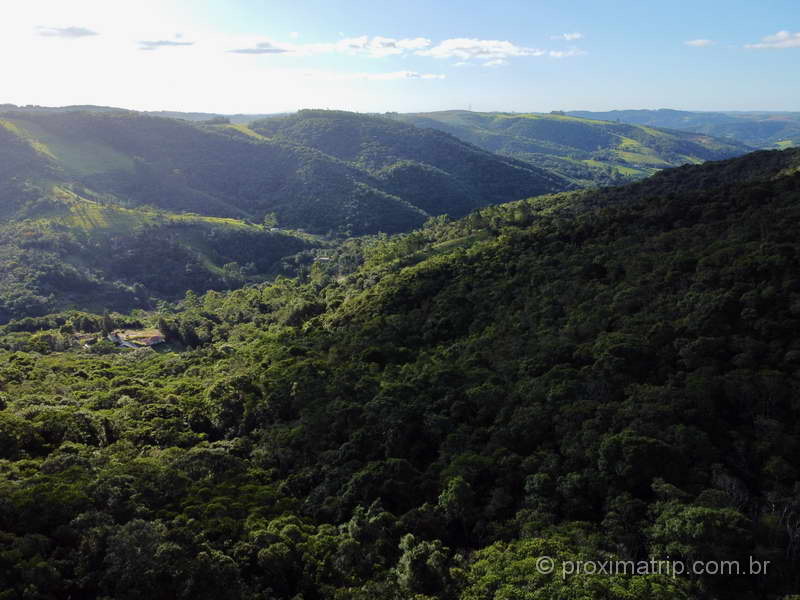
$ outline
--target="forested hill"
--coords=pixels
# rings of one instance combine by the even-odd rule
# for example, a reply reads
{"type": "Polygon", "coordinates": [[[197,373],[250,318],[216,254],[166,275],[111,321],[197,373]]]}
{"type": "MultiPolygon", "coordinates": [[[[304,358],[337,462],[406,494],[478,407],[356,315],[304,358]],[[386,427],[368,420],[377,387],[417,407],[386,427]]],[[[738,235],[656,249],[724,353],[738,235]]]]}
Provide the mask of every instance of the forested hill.
{"type": "MultiPolygon", "coordinates": [[[[177,300],[188,290],[229,289],[291,271],[294,264],[312,261],[311,250],[329,245],[332,238],[373,233],[409,231],[439,213],[461,216],[478,207],[569,188],[567,181],[527,165],[480,150],[446,135],[366,117],[379,141],[390,133],[403,151],[373,143],[370,166],[342,158],[279,136],[269,138],[246,126],[218,120],[200,125],[117,110],[89,111],[0,110],[0,321],[73,308],[99,311],[154,307],[161,300],[177,300]]],[[[358,133],[361,116],[348,115],[344,127],[358,133]]]]}
{"type": "Polygon", "coordinates": [[[285,141],[310,147],[360,168],[372,174],[385,190],[404,197],[415,198],[414,203],[431,215],[446,213],[452,217],[462,216],[474,208],[497,203],[493,198],[522,198],[518,195],[527,188],[534,191],[523,196],[561,191],[573,187],[564,178],[526,163],[490,153],[445,133],[416,127],[383,117],[341,111],[303,110],[293,115],[256,121],[250,126],[255,132],[277,141],[285,141]]]}
{"type": "Polygon", "coordinates": [[[377,159],[388,172],[379,172],[285,139],[270,139],[243,125],[202,125],[126,112],[74,112],[33,114],[12,111],[0,114],[6,138],[14,137],[36,153],[38,179],[46,181],[55,176],[66,182],[76,182],[99,194],[105,194],[130,205],[150,204],[168,210],[190,210],[205,215],[253,219],[259,223],[266,213],[276,213],[280,225],[317,232],[346,231],[353,234],[406,231],[422,223],[429,216],[446,213],[459,217],[474,208],[568,188],[566,181],[526,165],[484,152],[449,138],[450,143],[430,144],[443,136],[406,127],[401,138],[406,150],[402,157],[380,156],[382,149],[376,148],[377,159]],[[403,174],[412,164],[430,184],[426,189],[414,178],[410,181],[390,171],[393,165],[403,174]],[[469,165],[472,175],[463,179],[454,165],[469,165]],[[450,153],[437,163],[437,153],[450,153]],[[449,172],[442,165],[445,161],[453,168],[449,172]]]}
{"type": "Polygon", "coordinates": [[[730,161],[670,170],[632,186],[561,194],[482,209],[457,222],[437,219],[420,231],[386,238],[350,240],[302,281],[283,279],[268,285],[185,300],[180,312],[152,315],[178,352],[91,350],[53,352],[93,320],[70,314],[10,324],[0,338],[0,481],[0,587],[10,595],[52,598],[396,599],[603,598],[611,600],[784,600],[800,589],[798,449],[800,445],[800,241],[800,151],[760,152],[730,161]],[[770,563],[763,575],[562,575],[562,561],[666,560],[770,563]],[[553,574],[536,570],[541,556],[555,559],[553,574]]]}
{"type": "Polygon", "coordinates": [[[568,115],[582,118],[612,121],[657,127],[661,127],[710,135],[728,140],[734,140],[758,148],[785,148],[800,145],[800,112],[695,112],[666,109],[652,110],[639,110],[618,110],[602,112],[588,111],[569,111],[568,115]]]}
{"type": "Polygon", "coordinates": [[[734,140],[714,138],[708,135],[603,121],[558,113],[545,114],[487,113],[454,110],[436,112],[393,115],[396,119],[419,126],[445,131],[490,151],[516,158],[559,174],[580,185],[607,185],[644,177],[664,168],[727,158],[743,154],[752,149],[734,140]]]}

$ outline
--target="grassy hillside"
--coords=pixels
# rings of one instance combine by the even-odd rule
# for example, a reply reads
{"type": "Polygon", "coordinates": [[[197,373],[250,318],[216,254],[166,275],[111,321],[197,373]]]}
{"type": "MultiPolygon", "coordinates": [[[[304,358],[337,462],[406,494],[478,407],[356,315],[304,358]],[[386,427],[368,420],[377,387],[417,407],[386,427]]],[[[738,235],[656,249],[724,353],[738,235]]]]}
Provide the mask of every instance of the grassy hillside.
{"type": "Polygon", "coordinates": [[[569,115],[584,118],[597,119],[657,127],[661,127],[704,134],[742,143],[754,148],[783,149],[794,146],[800,146],[800,113],[760,112],[696,112],[661,109],[659,110],[619,110],[604,112],[580,111],[569,111],[569,115]]]}
{"type": "Polygon", "coordinates": [[[644,177],[664,168],[688,163],[695,164],[708,160],[716,160],[742,154],[749,150],[744,145],[728,140],[715,139],[708,136],[600,121],[559,114],[531,114],[479,113],[464,111],[444,111],[440,112],[395,115],[396,119],[422,127],[429,127],[445,131],[488,150],[516,158],[555,172],[581,185],[607,184],[644,177]]]}
{"type": "Polygon", "coordinates": [[[52,351],[87,318],[10,324],[2,331],[0,357],[0,498],[0,583],[10,594],[61,597],[391,599],[606,598],[610,600],[785,600],[800,587],[797,546],[800,361],[800,251],[796,231],[800,210],[800,151],[758,153],[728,161],[668,170],[632,186],[566,193],[482,209],[459,221],[436,219],[422,230],[394,237],[350,240],[306,278],[188,299],[178,314],[161,314],[161,331],[193,349],[179,354],[138,351],[52,351]],[[743,569],[769,561],[766,575],[562,574],[565,561],[644,561],[668,558],[673,561],[739,561],[743,569]],[[535,569],[541,556],[554,558],[553,574],[535,569]]]}

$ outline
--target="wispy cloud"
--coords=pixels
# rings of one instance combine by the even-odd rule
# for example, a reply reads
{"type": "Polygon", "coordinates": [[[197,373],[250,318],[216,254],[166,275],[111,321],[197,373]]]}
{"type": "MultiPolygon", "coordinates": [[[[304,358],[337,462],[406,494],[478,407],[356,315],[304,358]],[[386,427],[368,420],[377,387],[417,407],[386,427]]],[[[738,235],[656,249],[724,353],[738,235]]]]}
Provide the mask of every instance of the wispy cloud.
{"type": "MultiPolygon", "coordinates": [[[[327,54],[337,54],[375,58],[415,55],[440,59],[454,59],[456,67],[471,64],[493,67],[507,65],[510,59],[518,57],[543,56],[554,58],[563,58],[582,55],[587,53],[575,47],[565,50],[547,50],[522,46],[503,40],[488,40],[468,38],[451,38],[433,45],[430,39],[422,37],[410,38],[397,38],[364,35],[356,37],[345,37],[335,42],[325,43],[307,43],[283,42],[268,40],[258,42],[252,41],[247,45],[229,50],[229,53],[248,55],[272,55],[313,56],[327,54]]],[[[576,34],[565,34],[574,40],[576,34]]]]}
{"type": "Polygon", "coordinates": [[[763,37],[761,42],[753,44],[749,44],[744,47],[748,48],[760,49],[769,48],[800,48],[800,32],[791,33],[785,29],[774,34],[763,37]]]}
{"type": "Polygon", "coordinates": [[[429,39],[420,37],[400,39],[379,36],[375,36],[371,38],[368,35],[355,38],[347,38],[336,43],[335,46],[335,51],[348,53],[365,54],[374,57],[380,57],[404,54],[416,50],[427,48],[432,43],[429,39]]]}
{"type": "Polygon", "coordinates": [[[274,46],[271,42],[262,42],[255,45],[254,47],[229,50],[229,52],[239,54],[251,54],[255,55],[264,54],[281,54],[289,52],[289,49],[274,46]]]}
{"type": "Polygon", "coordinates": [[[379,80],[392,80],[413,79],[430,80],[445,79],[445,75],[441,74],[421,73],[410,71],[395,71],[397,72],[379,73],[361,73],[352,75],[352,78],[356,79],[379,80]]]}
{"type": "Polygon", "coordinates": [[[508,64],[509,59],[520,57],[532,57],[547,56],[553,58],[563,58],[582,55],[587,53],[577,48],[573,48],[566,50],[546,50],[521,46],[508,41],[494,40],[485,40],[466,38],[456,38],[443,41],[433,47],[417,51],[417,55],[434,57],[440,59],[457,59],[456,65],[461,66],[473,62],[488,67],[502,66],[508,64]]]}
{"type": "Polygon", "coordinates": [[[485,40],[466,38],[454,38],[445,40],[430,48],[416,51],[417,55],[434,57],[440,59],[446,59],[450,58],[462,61],[474,60],[497,64],[496,61],[504,61],[512,57],[535,56],[541,56],[547,54],[544,50],[519,46],[508,41],[494,40],[485,40]]]}
{"type": "Polygon", "coordinates": [[[430,39],[419,37],[402,39],[379,36],[365,36],[344,38],[335,42],[327,43],[309,43],[303,44],[268,41],[263,41],[251,47],[234,49],[228,52],[240,54],[288,54],[302,56],[307,56],[325,54],[337,54],[360,55],[378,58],[395,55],[401,55],[429,47],[431,43],[430,39]]]}
{"type": "Polygon", "coordinates": [[[299,71],[305,79],[312,79],[316,81],[352,81],[356,80],[379,81],[414,80],[441,80],[446,78],[445,74],[423,73],[406,70],[387,72],[370,73],[364,72],[348,72],[324,70],[305,70],[299,71]]]}
{"type": "Polygon", "coordinates": [[[61,28],[56,28],[39,26],[36,29],[40,36],[65,38],[72,39],[99,35],[98,33],[88,28],[72,26],[61,28]]]}
{"type": "Polygon", "coordinates": [[[552,58],[566,58],[584,55],[588,53],[583,50],[576,48],[572,48],[564,51],[550,50],[547,55],[552,58]]]}
{"type": "Polygon", "coordinates": [[[194,42],[185,42],[166,40],[157,40],[153,41],[139,41],[139,49],[145,51],[152,51],[166,47],[177,47],[190,46],[194,45],[194,42]]]}
{"type": "Polygon", "coordinates": [[[585,38],[583,33],[577,32],[571,33],[565,33],[558,35],[551,36],[551,39],[557,40],[574,41],[585,38]]]}
{"type": "Polygon", "coordinates": [[[693,47],[707,47],[712,46],[714,42],[708,39],[695,39],[693,40],[689,40],[684,42],[685,45],[693,47]]]}

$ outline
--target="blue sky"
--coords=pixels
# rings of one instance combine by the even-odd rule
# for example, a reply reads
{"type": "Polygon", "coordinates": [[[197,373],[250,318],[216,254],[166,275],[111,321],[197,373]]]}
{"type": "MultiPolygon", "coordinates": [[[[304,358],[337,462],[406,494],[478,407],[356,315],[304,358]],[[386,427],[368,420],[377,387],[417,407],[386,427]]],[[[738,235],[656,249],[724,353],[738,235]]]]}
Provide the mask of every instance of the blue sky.
{"type": "Polygon", "coordinates": [[[582,109],[673,108],[692,110],[800,110],[800,12],[797,0],[594,1],[405,1],[234,0],[150,1],[127,3],[90,0],[69,2],[34,0],[6,11],[0,29],[4,84],[0,102],[53,105],[98,104],[135,108],[219,112],[276,112],[308,107],[323,107],[363,111],[418,111],[470,107],[474,110],[537,111],[582,109]]]}

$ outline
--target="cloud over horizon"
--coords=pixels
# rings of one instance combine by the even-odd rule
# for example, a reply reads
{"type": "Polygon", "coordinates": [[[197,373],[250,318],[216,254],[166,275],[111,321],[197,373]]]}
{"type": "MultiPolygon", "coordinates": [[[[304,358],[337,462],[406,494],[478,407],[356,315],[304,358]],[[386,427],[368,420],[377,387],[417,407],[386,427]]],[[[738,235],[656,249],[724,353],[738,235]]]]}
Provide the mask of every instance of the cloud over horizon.
{"type": "Polygon", "coordinates": [[[708,39],[695,39],[693,40],[689,40],[684,42],[685,45],[693,47],[707,47],[712,46],[714,42],[708,39]]]}
{"type": "Polygon", "coordinates": [[[165,47],[174,47],[191,46],[195,44],[195,42],[185,42],[166,40],[157,40],[153,41],[138,41],[139,49],[145,51],[153,51],[165,47]]]}
{"type": "Polygon", "coordinates": [[[419,73],[414,71],[395,71],[397,72],[379,73],[363,73],[353,74],[352,78],[372,80],[391,80],[412,79],[433,80],[446,78],[447,77],[443,74],[419,73]]]}
{"type": "Polygon", "coordinates": [[[283,54],[301,56],[309,56],[327,54],[361,55],[376,58],[380,58],[388,56],[408,54],[416,50],[427,48],[431,43],[430,39],[419,37],[402,39],[380,36],[364,36],[344,38],[336,42],[324,43],[310,43],[302,44],[286,42],[262,41],[250,47],[232,49],[227,52],[238,54],[283,54]]]}
{"type": "Polygon", "coordinates": [[[467,38],[454,38],[445,40],[430,48],[418,51],[414,54],[442,59],[458,59],[456,66],[464,66],[472,61],[487,67],[491,67],[507,65],[510,58],[547,56],[553,58],[563,58],[583,55],[587,53],[577,48],[572,48],[568,50],[547,50],[520,46],[508,41],[498,40],[486,40],[467,38]]]}
{"type": "Polygon", "coordinates": [[[247,48],[233,49],[228,51],[229,53],[242,54],[251,54],[255,55],[264,54],[280,54],[290,52],[287,49],[274,46],[271,42],[260,42],[255,45],[255,47],[247,48]]]}
{"type": "Polygon", "coordinates": [[[588,53],[583,50],[576,48],[572,48],[565,51],[560,51],[552,50],[548,52],[548,56],[552,58],[565,58],[584,55],[588,53]]]}
{"type": "Polygon", "coordinates": [[[558,35],[551,36],[551,39],[558,40],[570,41],[574,41],[585,38],[583,34],[579,32],[574,32],[572,33],[565,33],[558,35]]]}
{"type": "MultiPolygon", "coordinates": [[[[392,56],[420,56],[441,59],[456,59],[458,67],[471,62],[490,67],[506,65],[510,58],[533,56],[548,56],[554,58],[562,58],[583,55],[585,51],[575,48],[564,50],[547,50],[522,46],[503,40],[489,40],[469,38],[452,38],[433,44],[430,39],[422,37],[408,38],[398,38],[364,35],[356,37],[345,37],[335,42],[298,44],[293,42],[282,42],[267,40],[255,43],[249,46],[242,46],[228,50],[228,53],[247,55],[267,55],[312,56],[327,54],[335,54],[381,58],[392,56]]],[[[577,39],[575,34],[565,34],[558,39],[577,39]]]]}
{"type": "Polygon", "coordinates": [[[774,34],[763,37],[761,42],[753,44],[748,44],[744,47],[754,49],[777,48],[800,48],[800,32],[792,33],[786,30],[781,30],[774,34]]]}
{"type": "Polygon", "coordinates": [[[451,38],[443,41],[431,48],[417,51],[416,54],[422,56],[428,56],[439,59],[453,58],[461,61],[476,60],[497,64],[497,61],[505,61],[511,57],[534,56],[541,56],[547,54],[544,50],[519,46],[508,41],[494,40],[483,40],[471,38],[451,38]]]}
{"type": "Polygon", "coordinates": [[[72,26],[64,28],[37,26],[38,35],[46,37],[56,37],[70,39],[95,36],[99,35],[98,33],[90,29],[83,27],[72,26]]]}

